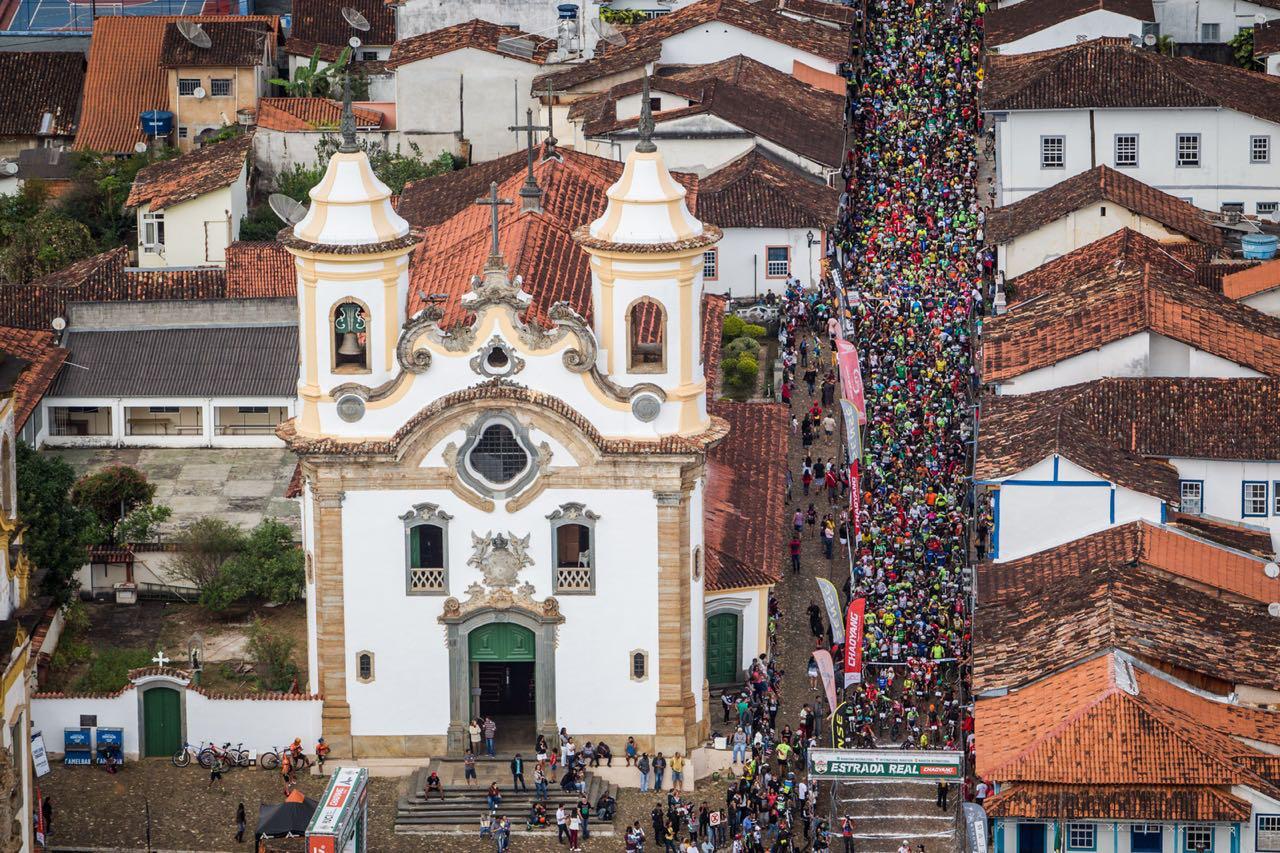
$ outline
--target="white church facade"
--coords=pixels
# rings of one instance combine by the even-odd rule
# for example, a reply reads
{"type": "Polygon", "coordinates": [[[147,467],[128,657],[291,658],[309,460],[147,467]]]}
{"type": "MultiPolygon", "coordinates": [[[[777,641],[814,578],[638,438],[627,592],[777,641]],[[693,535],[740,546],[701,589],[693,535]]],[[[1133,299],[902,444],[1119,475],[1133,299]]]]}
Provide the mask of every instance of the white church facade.
{"type": "Polygon", "coordinates": [[[552,307],[547,327],[522,319],[530,298],[508,274],[498,243],[498,191],[482,202],[493,205],[493,251],[461,303],[469,318],[445,329],[438,305],[407,317],[409,256],[419,238],[396,212],[363,153],[346,144],[333,158],[305,216],[283,240],[296,260],[300,319],[297,415],[280,432],[302,459],[304,547],[306,551],[310,690],[324,696],[322,731],[338,757],[460,755],[472,717],[490,715],[524,747],[564,726],[579,738],[621,743],[630,735],[645,749],[689,753],[710,732],[704,653],[703,507],[708,451],[725,438],[729,425],[708,412],[701,344],[703,254],[720,239],[720,231],[695,219],[652,143],[630,155],[602,216],[573,235],[592,263],[591,322],[564,302],[552,307]]]}

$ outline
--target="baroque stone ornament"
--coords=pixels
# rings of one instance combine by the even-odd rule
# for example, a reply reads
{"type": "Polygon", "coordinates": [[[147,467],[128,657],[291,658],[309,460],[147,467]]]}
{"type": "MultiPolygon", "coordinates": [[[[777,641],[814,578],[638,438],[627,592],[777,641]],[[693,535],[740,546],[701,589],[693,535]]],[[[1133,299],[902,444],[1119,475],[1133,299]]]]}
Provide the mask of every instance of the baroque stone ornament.
{"type": "MultiPolygon", "coordinates": [[[[472,532],[472,539],[474,554],[467,560],[468,565],[481,571],[486,586],[497,589],[510,589],[517,585],[519,571],[533,563],[527,552],[531,536],[517,537],[508,532],[507,536],[489,533],[482,537],[472,532]]],[[[522,584],[528,587],[531,595],[533,588],[527,584],[522,584]]]]}
{"type": "Polygon", "coordinates": [[[506,377],[519,373],[526,365],[525,360],[515,353],[500,336],[495,335],[469,361],[472,371],[489,378],[499,378],[506,377]]]}

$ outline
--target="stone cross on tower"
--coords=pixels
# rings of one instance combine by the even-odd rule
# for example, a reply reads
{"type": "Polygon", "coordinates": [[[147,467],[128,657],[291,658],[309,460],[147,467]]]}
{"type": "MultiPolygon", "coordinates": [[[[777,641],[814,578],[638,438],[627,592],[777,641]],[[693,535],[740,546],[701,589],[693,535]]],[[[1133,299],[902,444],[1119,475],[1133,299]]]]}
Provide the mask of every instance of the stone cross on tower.
{"type": "Polygon", "coordinates": [[[505,205],[512,205],[512,201],[508,199],[503,199],[498,196],[498,185],[496,181],[491,183],[489,195],[475,200],[475,205],[486,205],[491,207],[491,221],[492,237],[491,250],[485,266],[485,271],[501,269],[504,265],[499,246],[499,207],[505,205]]]}
{"type": "Polygon", "coordinates": [[[338,151],[344,153],[355,153],[358,149],[356,134],[356,124],[352,104],[351,89],[349,77],[349,73],[343,72],[343,103],[340,124],[340,128],[342,139],[338,151]]]}
{"type": "Polygon", "coordinates": [[[554,104],[554,92],[552,82],[548,78],[546,94],[548,117],[547,119],[549,127],[546,141],[549,151],[553,151],[558,142],[553,132],[554,116],[553,108],[554,104]]]}
{"type": "Polygon", "coordinates": [[[541,199],[544,193],[535,181],[533,172],[535,144],[534,139],[534,131],[551,131],[551,126],[538,126],[533,123],[532,108],[527,108],[525,125],[509,126],[509,130],[517,132],[527,131],[527,173],[526,180],[519,192],[522,211],[541,211],[541,199]]]}
{"type": "Polygon", "coordinates": [[[652,138],[655,126],[652,114],[649,80],[647,73],[643,78],[641,95],[640,114],[637,127],[639,138],[634,150],[640,153],[652,153],[657,150],[652,138]]]}

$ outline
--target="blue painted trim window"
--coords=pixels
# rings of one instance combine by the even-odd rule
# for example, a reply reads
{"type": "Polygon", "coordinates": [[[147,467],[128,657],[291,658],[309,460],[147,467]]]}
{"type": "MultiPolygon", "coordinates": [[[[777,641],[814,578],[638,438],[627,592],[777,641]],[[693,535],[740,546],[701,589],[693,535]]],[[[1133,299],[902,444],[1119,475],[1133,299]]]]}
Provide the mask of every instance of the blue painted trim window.
{"type": "Polygon", "coordinates": [[[1130,845],[1131,853],[1163,853],[1163,825],[1155,823],[1150,824],[1131,824],[1130,829],[1131,840],[1130,845]]]}
{"type": "Polygon", "coordinates": [[[1068,823],[1066,826],[1067,848],[1071,850],[1096,851],[1097,847],[1097,836],[1096,825],[1092,823],[1068,823]]]}
{"type": "Polygon", "coordinates": [[[991,545],[989,553],[992,560],[999,559],[1000,539],[1000,504],[1001,490],[992,490],[992,506],[993,520],[991,536],[991,545]]]}
{"type": "Polygon", "coordinates": [[[1199,853],[1203,850],[1207,853],[1212,853],[1214,846],[1214,826],[1210,824],[1188,824],[1185,828],[1183,836],[1183,853],[1199,853]]]}
{"type": "Polygon", "coordinates": [[[1280,814],[1258,814],[1255,827],[1255,841],[1254,848],[1257,853],[1280,853],[1280,814]]]}
{"type": "Polygon", "coordinates": [[[1109,497],[1109,523],[1114,525],[1116,522],[1116,490],[1114,487],[1110,490],[1109,497]]]}
{"type": "Polygon", "coordinates": [[[1242,481],[1241,511],[1242,517],[1262,517],[1268,515],[1268,483],[1264,481],[1242,481]]]}
{"type": "Polygon", "coordinates": [[[1280,480],[1272,482],[1272,497],[1273,505],[1272,510],[1274,515],[1280,516],[1280,480]]]}
{"type": "Polygon", "coordinates": [[[1180,510],[1185,513],[1196,514],[1203,514],[1204,498],[1204,480],[1179,480],[1180,500],[1180,510]]]}

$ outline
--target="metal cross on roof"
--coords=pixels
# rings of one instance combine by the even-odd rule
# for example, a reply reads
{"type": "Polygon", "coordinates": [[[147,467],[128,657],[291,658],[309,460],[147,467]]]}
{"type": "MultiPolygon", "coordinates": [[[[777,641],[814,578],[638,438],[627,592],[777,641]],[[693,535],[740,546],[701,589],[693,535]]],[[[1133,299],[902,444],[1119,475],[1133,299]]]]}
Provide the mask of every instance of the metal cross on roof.
{"type": "Polygon", "coordinates": [[[522,125],[509,126],[509,130],[517,132],[527,132],[527,173],[526,180],[519,192],[522,202],[522,210],[541,210],[540,202],[543,192],[536,182],[533,171],[535,146],[534,137],[534,131],[551,131],[551,126],[542,126],[534,124],[531,107],[526,109],[526,123],[522,125]]]}
{"type": "Polygon", "coordinates": [[[348,72],[343,73],[343,102],[340,125],[342,140],[338,152],[353,153],[358,150],[356,135],[356,126],[352,103],[351,88],[348,72]]]}
{"type": "Polygon", "coordinates": [[[641,95],[640,114],[637,127],[639,135],[639,139],[634,150],[640,153],[652,153],[657,150],[652,138],[655,127],[651,105],[649,78],[647,74],[643,78],[641,95]]]}
{"type": "Polygon", "coordinates": [[[490,191],[488,196],[476,199],[474,203],[478,205],[486,205],[491,207],[491,222],[492,236],[491,251],[486,265],[486,269],[502,267],[502,260],[499,245],[499,206],[514,204],[511,199],[503,199],[498,196],[498,185],[495,181],[490,183],[490,191]]]}

